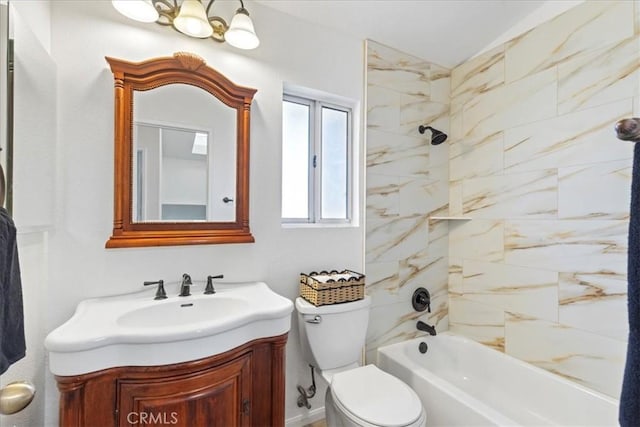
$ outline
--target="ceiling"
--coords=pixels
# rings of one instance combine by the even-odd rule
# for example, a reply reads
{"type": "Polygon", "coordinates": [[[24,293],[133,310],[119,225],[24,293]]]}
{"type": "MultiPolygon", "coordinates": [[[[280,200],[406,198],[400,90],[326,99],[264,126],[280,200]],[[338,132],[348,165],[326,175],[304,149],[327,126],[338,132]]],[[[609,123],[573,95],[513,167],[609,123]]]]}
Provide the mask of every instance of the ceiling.
{"type": "Polygon", "coordinates": [[[303,20],[324,25],[362,39],[370,39],[405,52],[447,67],[452,67],[461,63],[480,51],[545,2],[543,0],[341,0],[254,0],[265,6],[274,8],[303,20]]]}

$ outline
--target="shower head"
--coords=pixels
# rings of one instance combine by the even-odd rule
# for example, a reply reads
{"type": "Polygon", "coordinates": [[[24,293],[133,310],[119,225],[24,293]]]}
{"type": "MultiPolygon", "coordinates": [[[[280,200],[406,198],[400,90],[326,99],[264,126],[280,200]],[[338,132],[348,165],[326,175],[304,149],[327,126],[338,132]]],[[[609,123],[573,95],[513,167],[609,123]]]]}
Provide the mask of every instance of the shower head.
{"type": "Polygon", "coordinates": [[[429,126],[420,125],[418,129],[421,134],[423,134],[427,130],[431,130],[432,134],[431,143],[433,145],[438,145],[444,142],[447,138],[447,134],[431,127],[429,126]]]}

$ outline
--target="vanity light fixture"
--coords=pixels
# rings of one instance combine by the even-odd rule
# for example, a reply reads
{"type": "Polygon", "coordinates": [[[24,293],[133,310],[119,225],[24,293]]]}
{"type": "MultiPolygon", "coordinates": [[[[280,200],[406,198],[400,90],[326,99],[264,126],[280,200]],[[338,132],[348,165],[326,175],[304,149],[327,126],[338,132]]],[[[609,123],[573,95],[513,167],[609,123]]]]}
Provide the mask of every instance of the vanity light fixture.
{"type": "Polygon", "coordinates": [[[243,0],[239,0],[241,7],[237,9],[229,25],[222,17],[209,15],[210,11],[215,0],[210,0],[205,8],[201,0],[183,0],[179,6],[177,0],[112,0],[112,4],[121,14],[140,22],[155,22],[161,25],[171,26],[178,31],[189,36],[199,38],[206,38],[210,37],[219,42],[226,41],[233,46],[242,49],[252,49],[257,48],[260,42],[255,32],[254,26],[248,12],[244,6],[243,0]]]}
{"type": "Polygon", "coordinates": [[[157,21],[159,17],[159,13],[153,5],[151,0],[112,0],[112,4],[116,10],[125,16],[136,21],[148,23],[157,21]]]}

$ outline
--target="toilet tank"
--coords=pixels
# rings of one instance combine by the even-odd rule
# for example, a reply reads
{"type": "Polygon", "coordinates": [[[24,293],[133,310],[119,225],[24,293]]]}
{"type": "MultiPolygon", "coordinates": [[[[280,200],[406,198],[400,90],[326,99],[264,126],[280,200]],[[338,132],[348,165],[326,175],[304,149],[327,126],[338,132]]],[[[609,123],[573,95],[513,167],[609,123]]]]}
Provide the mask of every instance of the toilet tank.
{"type": "Polygon", "coordinates": [[[317,368],[323,370],[333,369],[359,362],[362,349],[365,343],[371,299],[368,295],[362,300],[352,302],[316,307],[300,297],[296,299],[295,304],[298,315],[299,332],[304,359],[317,368]]]}

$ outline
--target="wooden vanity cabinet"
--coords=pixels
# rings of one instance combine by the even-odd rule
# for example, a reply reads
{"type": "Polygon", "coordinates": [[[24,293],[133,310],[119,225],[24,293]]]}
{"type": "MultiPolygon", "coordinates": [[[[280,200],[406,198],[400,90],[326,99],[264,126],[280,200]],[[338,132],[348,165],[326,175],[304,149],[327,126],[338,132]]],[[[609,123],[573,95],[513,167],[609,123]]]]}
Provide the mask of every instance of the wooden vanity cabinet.
{"type": "Polygon", "coordinates": [[[118,367],[76,376],[56,376],[60,393],[60,427],[152,426],[204,427],[263,426],[284,426],[284,409],[285,345],[288,338],[286,334],[277,337],[258,339],[219,355],[193,361],[163,366],[129,367],[118,367]]]}

